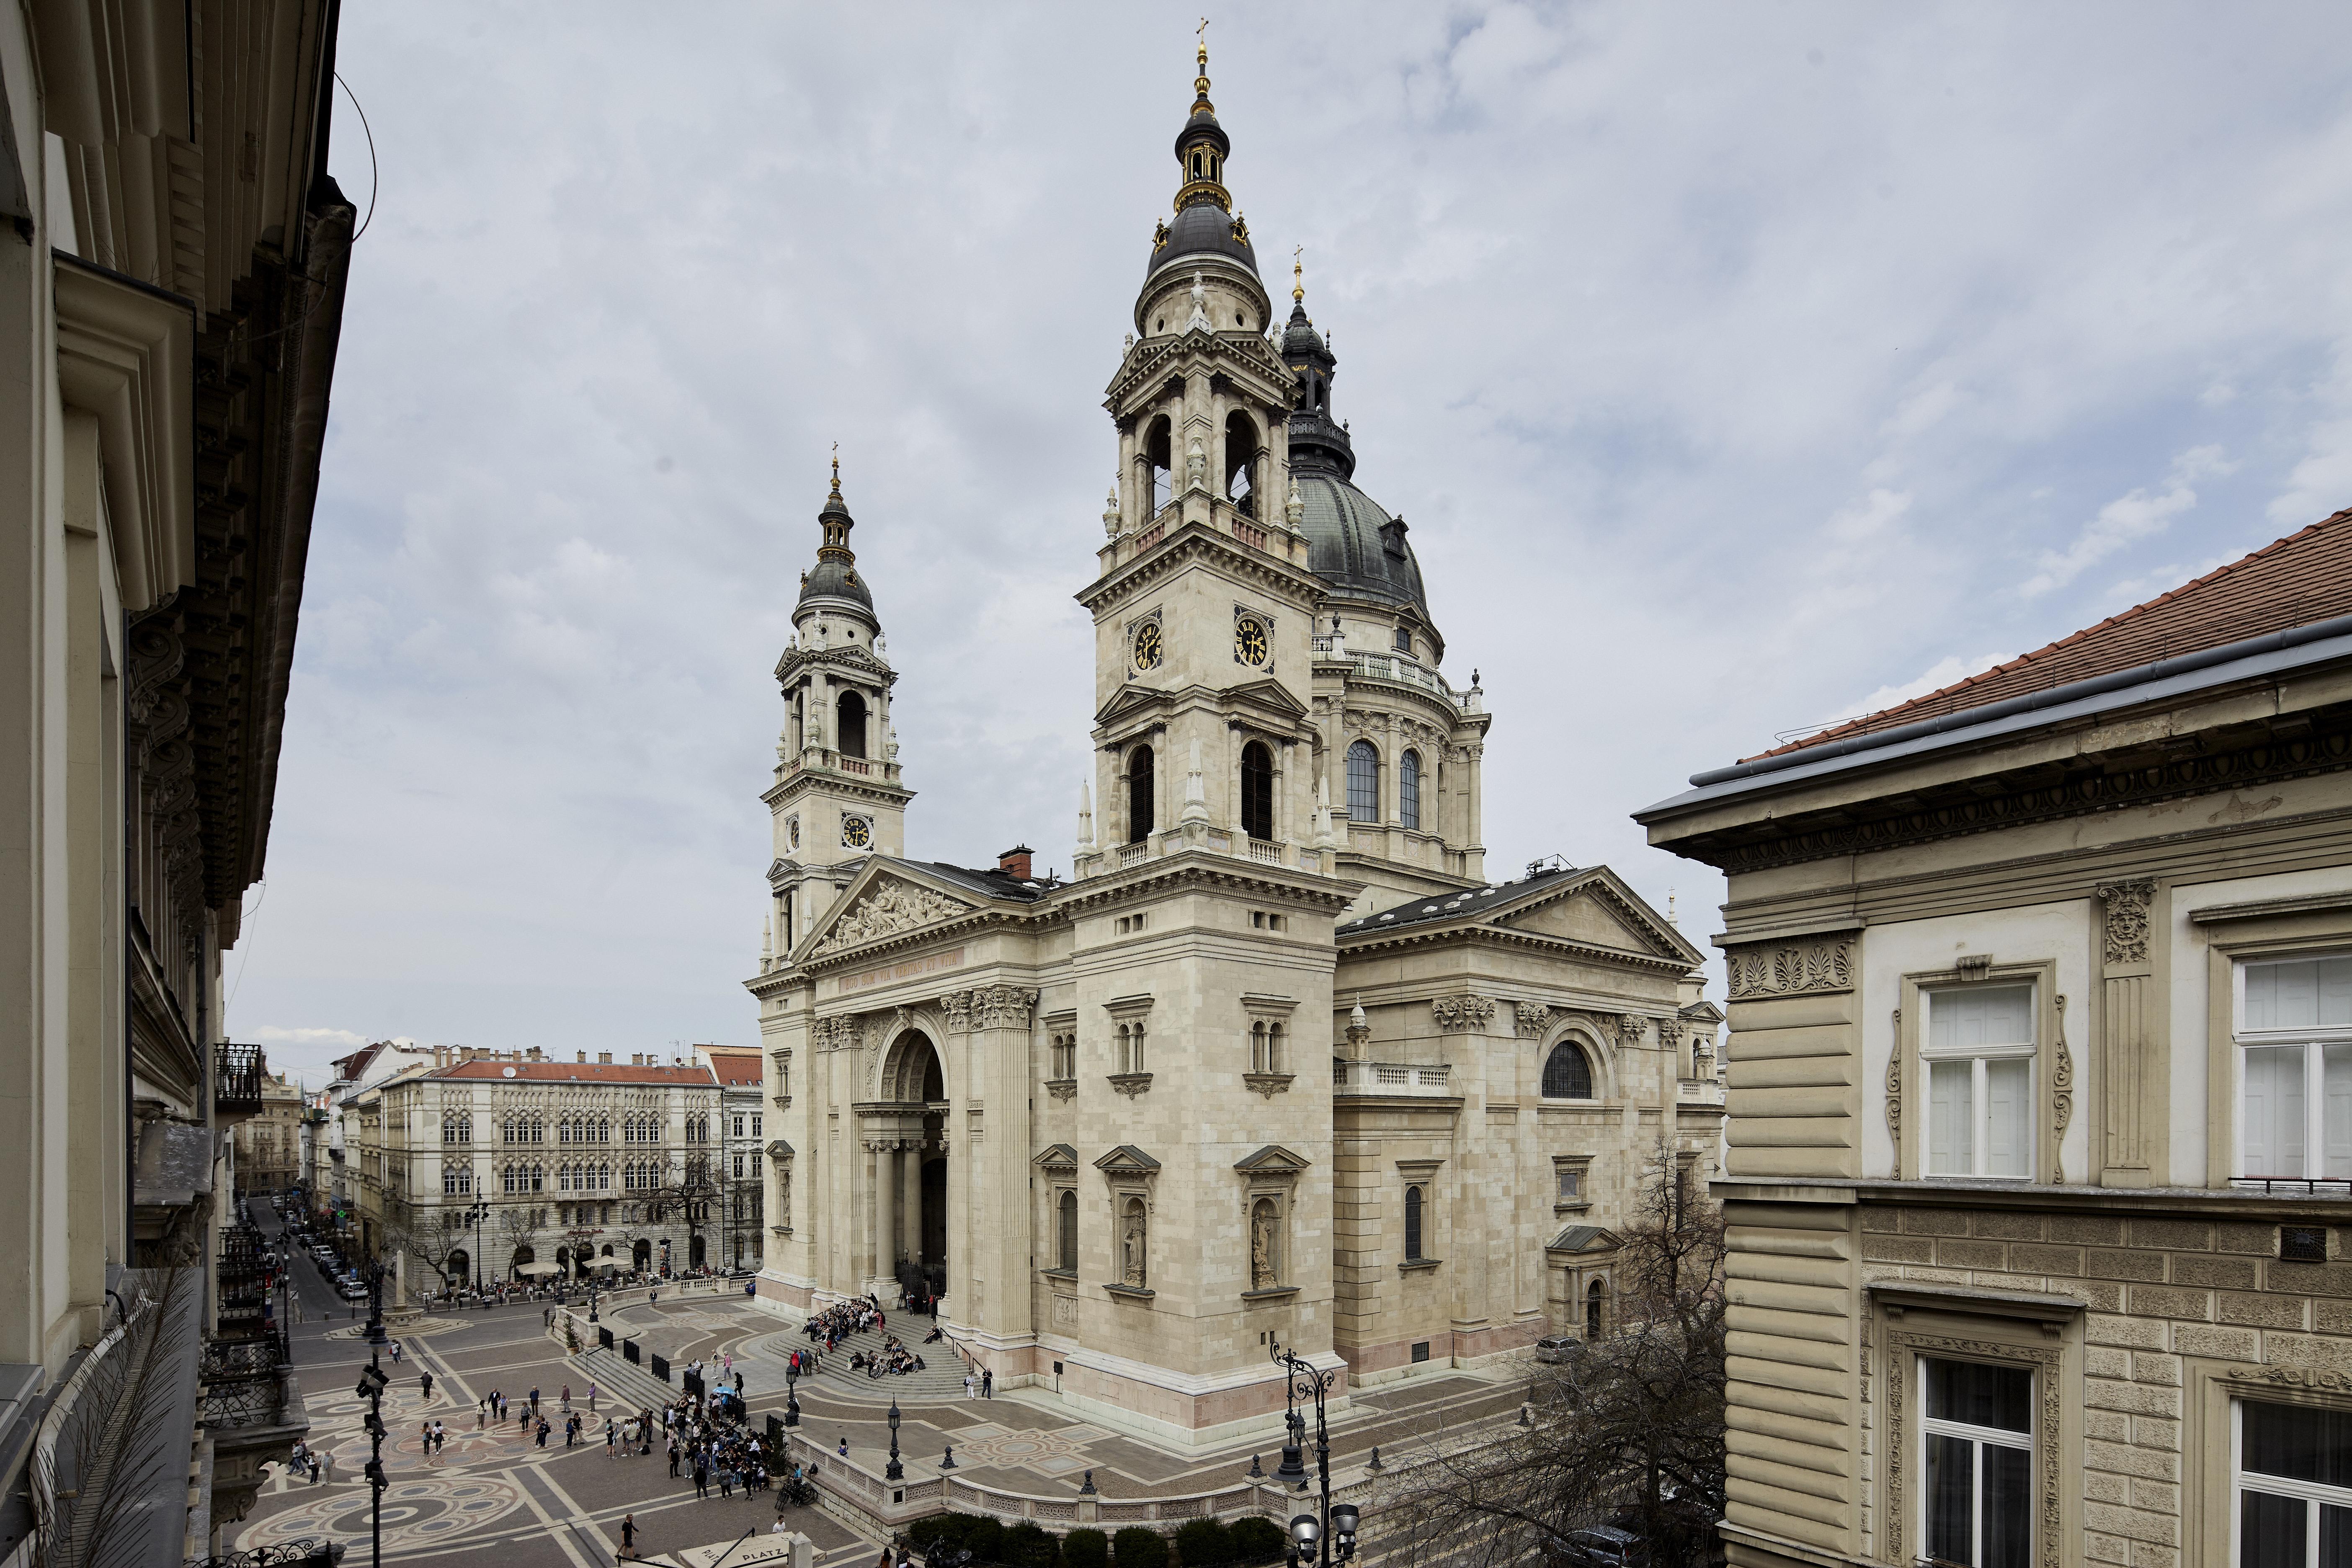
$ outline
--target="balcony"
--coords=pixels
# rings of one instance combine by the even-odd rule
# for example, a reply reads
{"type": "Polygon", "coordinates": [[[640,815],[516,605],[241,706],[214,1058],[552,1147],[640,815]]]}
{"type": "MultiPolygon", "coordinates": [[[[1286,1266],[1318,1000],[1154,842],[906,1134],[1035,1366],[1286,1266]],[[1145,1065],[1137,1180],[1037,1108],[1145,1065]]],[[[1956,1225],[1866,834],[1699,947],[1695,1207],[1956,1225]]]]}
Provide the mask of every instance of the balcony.
{"type": "Polygon", "coordinates": [[[215,1047],[214,1098],[216,1114],[226,1117],[243,1118],[259,1114],[263,1107],[263,1087],[268,1069],[262,1047],[257,1045],[224,1044],[215,1047]]]}
{"type": "Polygon", "coordinates": [[[1334,1094],[1342,1098],[1395,1098],[1442,1099],[1452,1098],[1449,1064],[1411,1064],[1334,1062],[1334,1094]]]}

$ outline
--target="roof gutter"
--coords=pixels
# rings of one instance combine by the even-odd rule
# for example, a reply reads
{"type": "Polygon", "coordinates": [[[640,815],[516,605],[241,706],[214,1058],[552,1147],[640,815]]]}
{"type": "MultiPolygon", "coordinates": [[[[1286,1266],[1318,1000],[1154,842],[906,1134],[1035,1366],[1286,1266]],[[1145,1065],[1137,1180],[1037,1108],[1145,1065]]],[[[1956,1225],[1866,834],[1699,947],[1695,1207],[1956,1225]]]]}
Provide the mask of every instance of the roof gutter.
{"type": "Polygon", "coordinates": [[[2352,655],[2352,615],[2267,634],[1849,739],[1696,773],[1689,778],[1694,790],[1633,814],[1643,822],[1665,810],[1743,792],[1718,787],[1785,773],[1809,777],[1858,765],[1874,752],[1909,755],[2032,728],[2034,724],[2074,718],[2239,679],[2258,677],[2352,655]]]}

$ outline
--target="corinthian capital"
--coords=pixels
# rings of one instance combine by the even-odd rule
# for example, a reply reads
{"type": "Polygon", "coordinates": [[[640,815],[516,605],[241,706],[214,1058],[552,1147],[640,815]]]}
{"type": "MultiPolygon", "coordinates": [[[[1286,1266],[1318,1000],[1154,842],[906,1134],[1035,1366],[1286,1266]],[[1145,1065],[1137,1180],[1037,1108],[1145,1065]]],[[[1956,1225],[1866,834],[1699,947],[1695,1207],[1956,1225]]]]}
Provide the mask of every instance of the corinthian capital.
{"type": "Polygon", "coordinates": [[[971,1007],[979,1026],[985,1028],[1027,1028],[1032,1009],[1039,994],[1035,990],[1007,986],[976,988],[971,994],[971,1007]]]}

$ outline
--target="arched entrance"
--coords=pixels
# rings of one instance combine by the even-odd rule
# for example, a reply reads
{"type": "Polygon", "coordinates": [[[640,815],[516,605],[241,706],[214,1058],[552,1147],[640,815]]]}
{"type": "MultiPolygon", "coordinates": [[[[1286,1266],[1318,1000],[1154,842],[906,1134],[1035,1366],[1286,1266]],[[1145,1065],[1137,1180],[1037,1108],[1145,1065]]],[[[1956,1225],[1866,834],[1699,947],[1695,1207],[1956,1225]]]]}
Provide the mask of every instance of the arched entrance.
{"type": "Polygon", "coordinates": [[[571,1249],[567,1247],[559,1247],[554,1253],[554,1261],[557,1266],[557,1278],[567,1277],[571,1272],[571,1249]]]}
{"type": "Polygon", "coordinates": [[[690,1237],[688,1250],[688,1266],[694,1268],[702,1267],[705,1261],[707,1251],[705,1237],[698,1233],[690,1237]]]}
{"type": "Polygon", "coordinates": [[[448,1256],[446,1268],[447,1282],[454,1286],[462,1286],[471,1282],[471,1259],[466,1249],[459,1248],[451,1250],[448,1256]]]}
{"type": "Polygon", "coordinates": [[[650,1240],[641,1238],[633,1243],[632,1268],[635,1272],[646,1272],[651,1267],[652,1245],[650,1240]]]}
{"type": "Polygon", "coordinates": [[[516,1247],[509,1260],[509,1273],[513,1272],[523,1266],[536,1261],[535,1249],[527,1244],[516,1247]]]}
{"type": "Polygon", "coordinates": [[[898,1035],[885,1058],[866,1136],[874,1162],[869,1194],[870,1279],[896,1282],[911,1293],[935,1291],[946,1279],[948,1173],[943,1136],[948,1107],[943,1062],[939,1047],[928,1034],[911,1027],[898,1035]]]}

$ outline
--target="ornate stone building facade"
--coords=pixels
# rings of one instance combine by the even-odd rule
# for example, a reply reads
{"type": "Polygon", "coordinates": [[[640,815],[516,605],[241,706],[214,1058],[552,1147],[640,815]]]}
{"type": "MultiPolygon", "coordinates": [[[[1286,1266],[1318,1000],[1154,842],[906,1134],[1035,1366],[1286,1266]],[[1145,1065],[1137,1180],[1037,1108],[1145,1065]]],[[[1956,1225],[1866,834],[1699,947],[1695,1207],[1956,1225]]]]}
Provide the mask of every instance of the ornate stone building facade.
{"type": "Polygon", "coordinates": [[[1205,57],[1180,139],[1177,211],[1155,237],[1127,353],[1108,390],[1120,473],[1081,601],[1097,625],[1095,769],[1082,788],[1074,880],[1039,879],[1023,847],[983,870],[903,858],[907,787],[886,715],[895,680],[870,586],[857,572],[837,469],[778,676],[787,710],[773,782],[770,936],[753,980],[767,1063],[769,1244],[759,1297],[787,1315],[922,1277],[945,1296],[944,1321],[1004,1384],[1039,1386],[1122,1428],[1185,1445],[1279,1422],[1285,1398],[1267,1356],[1276,1342],[1363,1383],[1513,1353],[1547,1332],[1606,1331],[1612,1239],[1647,1170],[1682,1161],[1710,1175],[1718,1132],[1711,1009],[1698,998],[1696,952],[1606,868],[1544,865],[1501,885],[1485,878],[1480,778],[1489,716],[1476,683],[1455,687],[1405,526],[1355,487],[1352,439],[1330,402],[1337,361],[1294,289],[1281,326],[1223,178],[1230,143],[1209,102],[1205,57]]]}
{"type": "Polygon", "coordinates": [[[434,1048],[432,1064],[404,1071],[354,1096],[344,1107],[348,1170],[364,1248],[397,1260],[410,1289],[456,1288],[468,1282],[559,1274],[583,1279],[604,1268],[666,1274],[719,1263],[730,1184],[722,1158],[722,1089],[709,1066],[642,1055],[616,1064],[609,1052],[562,1063],[534,1050],[500,1053],[459,1047],[434,1048]]]}
{"type": "Polygon", "coordinates": [[[1639,813],[1654,843],[1722,868],[1729,879],[1729,1175],[1717,1184],[1729,1222],[1729,1557],[1735,1564],[2284,1564],[2335,1562],[2352,1506],[2344,1458],[2352,1424],[2352,1320],[2345,1239],[2352,1162],[2352,517],[2347,511],[2106,622],[1939,692],[1692,780],[1692,789],[1639,813]]]}
{"type": "Polygon", "coordinates": [[[280,1194],[300,1183],[303,1099],[300,1089],[282,1074],[263,1074],[260,1079],[260,1112],[236,1125],[233,1131],[235,1185],[237,1194],[280,1194]]]}

